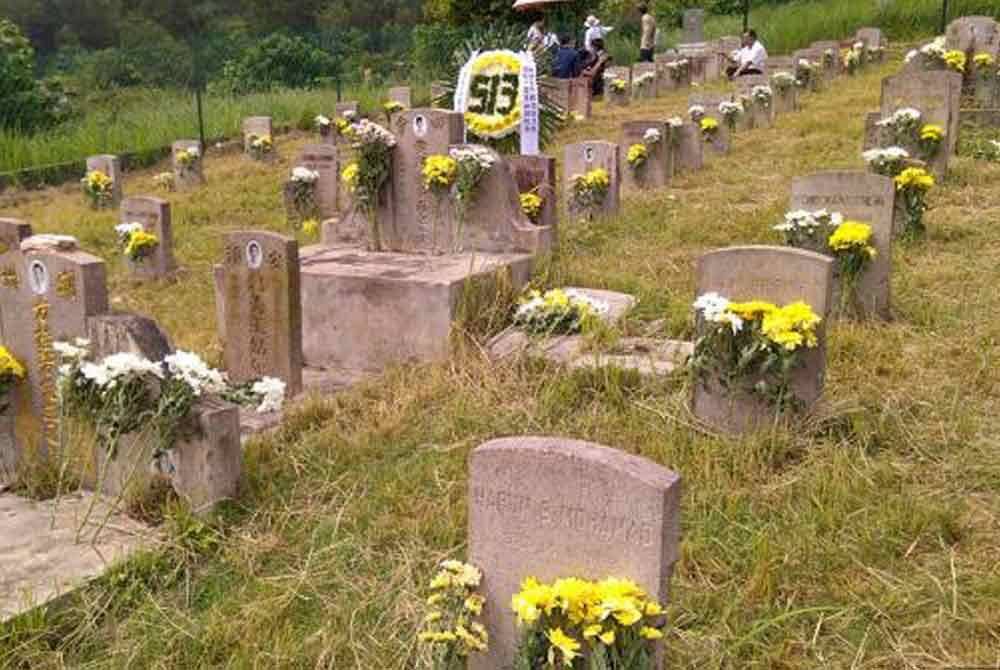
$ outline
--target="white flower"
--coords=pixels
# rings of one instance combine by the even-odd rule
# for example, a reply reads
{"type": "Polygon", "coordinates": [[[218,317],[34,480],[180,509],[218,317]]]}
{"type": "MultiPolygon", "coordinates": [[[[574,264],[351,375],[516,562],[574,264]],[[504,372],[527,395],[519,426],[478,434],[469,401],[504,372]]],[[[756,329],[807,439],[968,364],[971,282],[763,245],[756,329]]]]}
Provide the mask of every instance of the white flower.
{"type": "Polygon", "coordinates": [[[796,84],[796,79],[794,75],[788,72],[780,71],[772,75],[771,79],[778,85],[780,86],[784,84],[790,86],[796,84]]]}
{"type": "Polygon", "coordinates": [[[319,179],[320,175],[318,172],[302,166],[298,166],[292,169],[291,181],[310,184],[314,183],[319,179]]]}
{"type": "Polygon", "coordinates": [[[640,88],[644,86],[654,80],[656,76],[656,74],[652,72],[646,72],[633,79],[633,87],[640,88]]]}
{"type": "Polygon", "coordinates": [[[323,115],[317,115],[314,121],[317,126],[323,127],[331,125],[331,120],[327,117],[323,115]]]}
{"type": "Polygon", "coordinates": [[[838,227],[843,221],[843,217],[839,212],[831,213],[824,209],[814,211],[798,210],[785,213],[785,221],[776,225],[772,229],[782,232],[803,232],[811,235],[820,227],[838,227]]]}
{"type": "Polygon", "coordinates": [[[691,118],[696,120],[704,115],[706,111],[703,105],[696,104],[689,107],[688,113],[691,118]]]}
{"type": "Polygon", "coordinates": [[[721,101],[718,108],[719,112],[725,116],[737,115],[743,111],[743,107],[739,102],[729,101],[721,101]]]}
{"type": "Polygon", "coordinates": [[[854,42],[853,49],[858,50],[864,49],[865,44],[861,41],[854,42]]]}
{"type": "Polygon", "coordinates": [[[496,163],[496,159],[492,152],[484,147],[478,146],[469,146],[449,150],[449,154],[457,163],[476,163],[481,170],[489,170],[496,163]]]}
{"type": "Polygon", "coordinates": [[[909,158],[909,153],[903,148],[896,146],[885,148],[876,148],[864,152],[862,156],[866,163],[875,164],[886,162],[903,160],[909,158]]]}
{"type": "Polygon", "coordinates": [[[282,380],[270,377],[264,377],[252,384],[251,391],[261,399],[256,411],[260,414],[280,411],[284,404],[286,385],[282,380]]]}
{"type": "Polygon", "coordinates": [[[798,61],[798,67],[805,69],[813,69],[813,64],[808,60],[801,57],[798,61]]]}
{"type": "Polygon", "coordinates": [[[650,128],[645,131],[643,140],[645,144],[655,144],[661,141],[661,134],[659,130],[655,128],[650,128]]]}
{"type": "Polygon", "coordinates": [[[89,353],[88,349],[90,342],[82,338],[78,338],[72,343],[60,341],[53,342],[52,347],[55,352],[60,356],[63,361],[74,363],[78,363],[87,357],[89,353]]]}
{"type": "Polygon", "coordinates": [[[944,36],[939,36],[929,43],[922,46],[919,51],[924,55],[936,58],[943,58],[946,51],[946,40],[944,36]]]}
{"type": "Polygon", "coordinates": [[[905,55],[904,60],[905,63],[911,63],[920,53],[915,49],[911,50],[905,55]]]}
{"type": "Polygon", "coordinates": [[[751,90],[751,94],[752,98],[764,103],[770,102],[773,96],[773,91],[770,86],[762,85],[756,85],[751,90]]]}
{"type": "Polygon", "coordinates": [[[727,311],[731,303],[727,298],[715,292],[711,292],[699,296],[693,304],[696,311],[700,311],[706,321],[713,323],[729,324],[734,334],[741,331],[745,322],[740,317],[727,311]]]}
{"type": "Polygon", "coordinates": [[[877,122],[876,125],[882,127],[904,127],[914,125],[920,121],[922,115],[919,110],[912,108],[902,108],[895,111],[892,115],[877,122]]]}
{"type": "Polygon", "coordinates": [[[586,305],[591,311],[597,315],[602,316],[608,313],[610,309],[609,303],[593,298],[582,292],[575,289],[567,289],[564,291],[572,304],[579,305],[586,305]]]}
{"type": "Polygon", "coordinates": [[[356,139],[359,144],[373,144],[377,143],[382,144],[387,147],[394,147],[397,141],[395,136],[390,132],[379,125],[372,122],[366,119],[361,119],[351,125],[351,135],[356,139]]]}
{"type": "Polygon", "coordinates": [[[353,120],[357,115],[355,111],[351,110],[346,110],[342,113],[342,117],[348,120],[353,120]]]}
{"type": "Polygon", "coordinates": [[[99,363],[83,363],[80,368],[81,375],[86,379],[92,382],[103,391],[113,390],[121,382],[149,374],[159,378],[163,378],[163,371],[161,365],[132,353],[124,352],[111,355],[99,363]]]}
{"type": "Polygon", "coordinates": [[[672,128],[679,128],[683,127],[684,123],[683,119],[676,116],[674,116],[667,119],[667,124],[672,128]]]}
{"type": "Polygon", "coordinates": [[[127,243],[128,241],[134,233],[145,230],[143,224],[136,222],[129,222],[116,225],[115,227],[115,231],[121,243],[127,243]]]}
{"type": "Polygon", "coordinates": [[[196,397],[204,394],[220,393],[226,389],[225,377],[218,371],[209,367],[200,357],[193,353],[180,350],[164,358],[164,363],[172,377],[178,378],[188,384],[196,397]]]}

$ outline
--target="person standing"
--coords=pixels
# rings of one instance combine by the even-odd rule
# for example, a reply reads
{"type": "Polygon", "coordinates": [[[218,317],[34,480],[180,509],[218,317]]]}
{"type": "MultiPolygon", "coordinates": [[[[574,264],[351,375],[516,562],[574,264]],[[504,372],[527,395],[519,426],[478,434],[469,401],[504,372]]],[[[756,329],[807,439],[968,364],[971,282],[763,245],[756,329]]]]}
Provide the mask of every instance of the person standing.
{"type": "Polygon", "coordinates": [[[564,35],[560,40],[561,44],[555,56],[553,67],[553,74],[556,78],[565,79],[570,79],[578,77],[582,69],[583,65],[580,53],[573,45],[572,40],[568,35],[564,35]]]}
{"type": "Polygon", "coordinates": [[[639,58],[639,62],[643,62],[650,63],[654,62],[654,53],[657,27],[655,18],[649,11],[648,6],[640,4],[639,9],[641,16],[641,37],[639,58]]]}
{"type": "Polygon", "coordinates": [[[585,77],[589,77],[591,81],[592,94],[595,98],[602,96],[604,92],[604,74],[607,67],[612,61],[610,54],[606,50],[603,38],[595,38],[592,43],[591,59],[581,74],[585,77]]]}
{"type": "Polygon", "coordinates": [[[602,26],[600,21],[595,15],[591,15],[586,18],[585,25],[586,29],[584,43],[584,49],[592,54],[595,52],[594,44],[595,40],[605,41],[606,36],[615,28],[602,26]]]}

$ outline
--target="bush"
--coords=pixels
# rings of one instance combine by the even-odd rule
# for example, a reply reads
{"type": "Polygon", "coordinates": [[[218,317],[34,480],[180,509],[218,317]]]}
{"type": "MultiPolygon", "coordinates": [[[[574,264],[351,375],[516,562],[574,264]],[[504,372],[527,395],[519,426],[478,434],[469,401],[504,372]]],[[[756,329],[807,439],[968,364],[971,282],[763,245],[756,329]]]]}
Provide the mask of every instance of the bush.
{"type": "Polygon", "coordinates": [[[447,71],[451,65],[455,52],[460,51],[464,42],[471,34],[471,30],[440,24],[427,24],[417,26],[413,31],[413,60],[417,71],[426,78],[435,78],[447,71]]]}
{"type": "Polygon", "coordinates": [[[216,87],[231,93],[241,93],[267,91],[276,87],[299,88],[308,88],[317,86],[320,80],[335,73],[337,64],[328,54],[301,38],[278,34],[272,34],[250,49],[237,61],[229,61],[224,65],[221,79],[216,83],[216,87]]]}
{"type": "Polygon", "coordinates": [[[0,99],[4,100],[0,108],[0,128],[28,132],[56,124],[69,114],[68,100],[59,81],[38,82],[34,77],[34,52],[31,45],[16,26],[8,20],[0,19],[0,99]]]}

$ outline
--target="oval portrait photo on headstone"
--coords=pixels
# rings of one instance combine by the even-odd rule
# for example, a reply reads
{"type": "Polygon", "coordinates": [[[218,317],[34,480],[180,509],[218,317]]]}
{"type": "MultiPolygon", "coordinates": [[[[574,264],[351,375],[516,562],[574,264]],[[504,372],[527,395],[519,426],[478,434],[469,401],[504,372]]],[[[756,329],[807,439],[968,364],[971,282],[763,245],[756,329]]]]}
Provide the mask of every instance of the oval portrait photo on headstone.
{"type": "Polygon", "coordinates": [[[426,117],[422,115],[417,115],[413,120],[413,131],[417,138],[421,138],[426,137],[428,130],[426,117]]]}
{"type": "Polygon", "coordinates": [[[595,158],[595,151],[594,147],[588,146],[584,150],[584,160],[588,163],[592,163],[595,158]]]}
{"type": "Polygon", "coordinates": [[[31,261],[29,268],[29,284],[33,293],[37,295],[43,295],[48,292],[49,280],[49,274],[45,265],[40,261],[31,261]]]}
{"type": "Polygon", "coordinates": [[[258,269],[261,267],[263,260],[263,253],[259,242],[254,240],[249,242],[246,247],[246,258],[247,264],[250,269],[258,269]]]}

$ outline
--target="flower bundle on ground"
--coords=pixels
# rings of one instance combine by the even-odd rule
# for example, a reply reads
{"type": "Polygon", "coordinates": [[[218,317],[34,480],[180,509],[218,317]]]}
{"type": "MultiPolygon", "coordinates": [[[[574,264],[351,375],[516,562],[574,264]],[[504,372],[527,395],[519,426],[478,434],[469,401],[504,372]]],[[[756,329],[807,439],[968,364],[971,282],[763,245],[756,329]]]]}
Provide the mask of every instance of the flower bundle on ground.
{"type": "Polygon", "coordinates": [[[902,198],[905,216],[903,236],[912,239],[920,237],[925,233],[924,214],[928,208],[926,201],[926,195],[935,184],[934,177],[922,168],[913,167],[903,170],[894,178],[897,191],[902,198]]]}
{"type": "Polygon", "coordinates": [[[520,194],[520,204],[522,211],[532,223],[538,223],[544,202],[542,197],[533,192],[520,194]]]}
{"type": "Polygon", "coordinates": [[[26,371],[23,366],[12,354],[5,346],[0,345],[0,412],[7,410],[6,396],[15,384],[23,380],[26,375],[26,371]]]}
{"type": "Polygon", "coordinates": [[[175,175],[171,172],[164,172],[158,174],[153,177],[154,186],[165,191],[173,191],[176,186],[176,182],[175,175]]]}
{"type": "Polygon", "coordinates": [[[530,334],[544,336],[577,334],[583,331],[588,325],[608,312],[610,306],[573,289],[553,289],[543,293],[537,290],[532,290],[522,299],[514,317],[514,324],[530,334]]]}
{"type": "Polygon", "coordinates": [[[530,576],[522,582],[520,591],[512,597],[511,603],[521,634],[514,667],[553,670],[560,668],[586,668],[590,670],[652,670],[656,659],[654,642],[662,638],[663,608],[632,580],[616,578],[593,581],[576,578],[564,578],[547,585],[530,576]]]}
{"type": "Polygon", "coordinates": [[[584,174],[573,175],[571,179],[572,189],[572,202],[576,208],[589,212],[601,206],[604,202],[610,187],[610,176],[606,169],[597,168],[584,174]]]}
{"type": "Polygon", "coordinates": [[[872,149],[864,152],[862,156],[867,165],[875,172],[887,176],[894,177],[901,172],[906,162],[910,157],[909,152],[902,148],[897,146],[872,149]]]}
{"type": "Polygon", "coordinates": [[[320,177],[320,173],[303,166],[296,166],[292,171],[289,183],[291,191],[292,204],[296,221],[319,216],[319,206],[317,202],[317,183],[320,177]]]}
{"type": "Polygon", "coordinates": [[[805,302],[794,302],[782,307],[760,300],[737,304],[715,292],[699,296],[693,306],[704,328],[703,334],[696,340],[694,350],[689,360],[689,366],[699,383],[715,383],[726,393],[742,393],[763,398],[778,411],[800,408],[801,402],[791,390],[792,373],[801,363],[801,352],[818,346],[817,330],[822,320],[805,302]]]}
{"type": "Polygon", "coordinates": [[[122,253],[131,261],[135,263],[140,263],[153,254],[159,244],[158,238],[153,234],[146,231],[141,223],[133,222],[116,225],[115,230],[122,253]]]}
{"type": "Polygon", "coordinates": [[[715,118],[711,117],[704,117],[699,122],[699,127],[703,136],[706,141],[712,141],[718,132],[719,124],[715,118]]]}
{"type": "Polygon", "coordinates": [[[97,208],[108,207],[111,203],[113,195],[114,182],[111,177],[102,171],[98,170],[90,170],[81,181],[83,192],[90,202],[92,207],[97,208]]]}
{"type": "Polygon", "coordinates": [[[427,609],[422,629],[418,637],[419,641],[428,647],[431,659],[431,670],[465,670],[468,656],[474,653],[485,652],[488,648],[488,635],[484,626],[475,619],[482,614],[486,599],[477,592],[482,578],[481,572],[473,566],[456,560],[448,560],[441,563],[440,570],[430,582],[431,594],[426,601],[427,609]]]}

